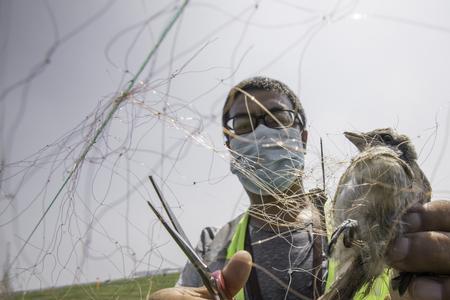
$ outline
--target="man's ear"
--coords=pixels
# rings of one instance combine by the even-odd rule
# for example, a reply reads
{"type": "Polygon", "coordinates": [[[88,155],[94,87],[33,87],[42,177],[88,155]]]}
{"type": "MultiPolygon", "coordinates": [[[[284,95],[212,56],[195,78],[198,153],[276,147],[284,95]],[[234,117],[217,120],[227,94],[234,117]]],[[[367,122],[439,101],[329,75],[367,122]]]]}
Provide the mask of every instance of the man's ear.
{"type": "Polygon", "coordinates": [[[306,151],[307,146],[308,132],[306,129],[303,129],[301,133],[301,138],[303,145],[303,146],[306,151]]]}
{"type": "Polygon", "coordinates": [[[224,137],[224,145],[227,146],[225,147],[229,149],[230,147],[230,139],[228,135],[224,132],[223,139],[224,137]]]}
{"type": "Polygon", "coordinates": [[[228,130],[224,125],[223,127],[223,132],[224,144],[229,150],[230,146],[230,134],[231,134],[230,130],[228,130]]]}

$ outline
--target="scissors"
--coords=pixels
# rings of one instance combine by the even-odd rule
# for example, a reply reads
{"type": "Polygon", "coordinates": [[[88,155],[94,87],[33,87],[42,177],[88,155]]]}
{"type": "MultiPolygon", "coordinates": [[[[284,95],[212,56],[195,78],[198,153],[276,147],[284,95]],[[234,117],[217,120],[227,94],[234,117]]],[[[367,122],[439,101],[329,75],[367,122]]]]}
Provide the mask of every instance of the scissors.
{"type": "Polygon", "coordinates": [[[164,209],[169,218],[173,228],[169,224],[148,200],[147,203],[168,232],[196,269],[209,293],[212,295],[214,300],[225,300],[229,299],[224,292],[225,287],[221,271],[211,272],[207,266],[194,250],[187,237],[172,211],[165,200],[158,186],[155,182],[152,176],[148,176],[164,209]]]}

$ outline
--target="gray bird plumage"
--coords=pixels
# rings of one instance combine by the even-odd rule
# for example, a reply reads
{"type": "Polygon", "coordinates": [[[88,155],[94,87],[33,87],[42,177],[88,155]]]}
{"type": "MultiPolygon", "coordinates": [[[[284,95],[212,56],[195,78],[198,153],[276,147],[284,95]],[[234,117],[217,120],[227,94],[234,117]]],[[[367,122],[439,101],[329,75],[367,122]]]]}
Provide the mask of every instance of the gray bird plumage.
{"type": "Polygon", "coordinates": [[[337,234],[332,256],[336,263],[336,279],[330,289],[321,299],[325,300],[350,299],[367,283],[365,293],[369,292],[375,279],[382,274],[386,266],[385,256],[388,245],[403,232],[403,225],[400,218],[413,204],[429,202],[431,194],[431,187],[426,177],[416,162],[417,156],[413,145],[407,136],[399,134],[389,128],[363,133],[344,133],[347,138],[361,151],[353,160],[341,178],[333,202],[333,227],[340,229],[344,234],[340,236],[337,234]]]}

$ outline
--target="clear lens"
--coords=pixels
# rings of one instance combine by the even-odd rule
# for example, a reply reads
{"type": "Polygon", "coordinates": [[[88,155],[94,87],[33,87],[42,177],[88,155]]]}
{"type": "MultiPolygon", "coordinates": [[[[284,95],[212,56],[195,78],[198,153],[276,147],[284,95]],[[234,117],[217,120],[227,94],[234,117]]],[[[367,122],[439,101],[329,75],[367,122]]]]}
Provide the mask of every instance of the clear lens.
{"type": "Polygon", "coordinates": [[[254,128],[256,123],[256,120],[251,116],[238,116],[234,118],[233,117],[232,128],[235,134],[243,134],[251,132],[254,128]]]}
{"type": "Polygon", "coordinates": [[[295,114],[291,111],[275,111],[271,113],[271,115],[267,114],[264,119],[266,126],[270,127],[271,128],[283,128],[290,127],[294,124],[295,118],[295,114]]]}

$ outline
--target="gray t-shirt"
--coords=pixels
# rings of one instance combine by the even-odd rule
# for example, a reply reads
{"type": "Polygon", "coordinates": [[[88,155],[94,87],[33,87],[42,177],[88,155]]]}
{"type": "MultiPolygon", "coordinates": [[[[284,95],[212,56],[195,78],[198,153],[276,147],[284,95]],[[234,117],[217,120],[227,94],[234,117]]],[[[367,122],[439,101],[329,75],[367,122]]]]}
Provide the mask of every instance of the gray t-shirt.
{"type": "Polygon", "coordinates": [[[299,299],[298,293],[311,299],[313,295],[313,246],[312,227],[308,226],[304,228],[293,230],[273,230],[267,226],[263,228],[254,227],[250,221],[248,231],[253,253],[253,259],[256,265],[256,274],[262,299],[299,299]]]}

